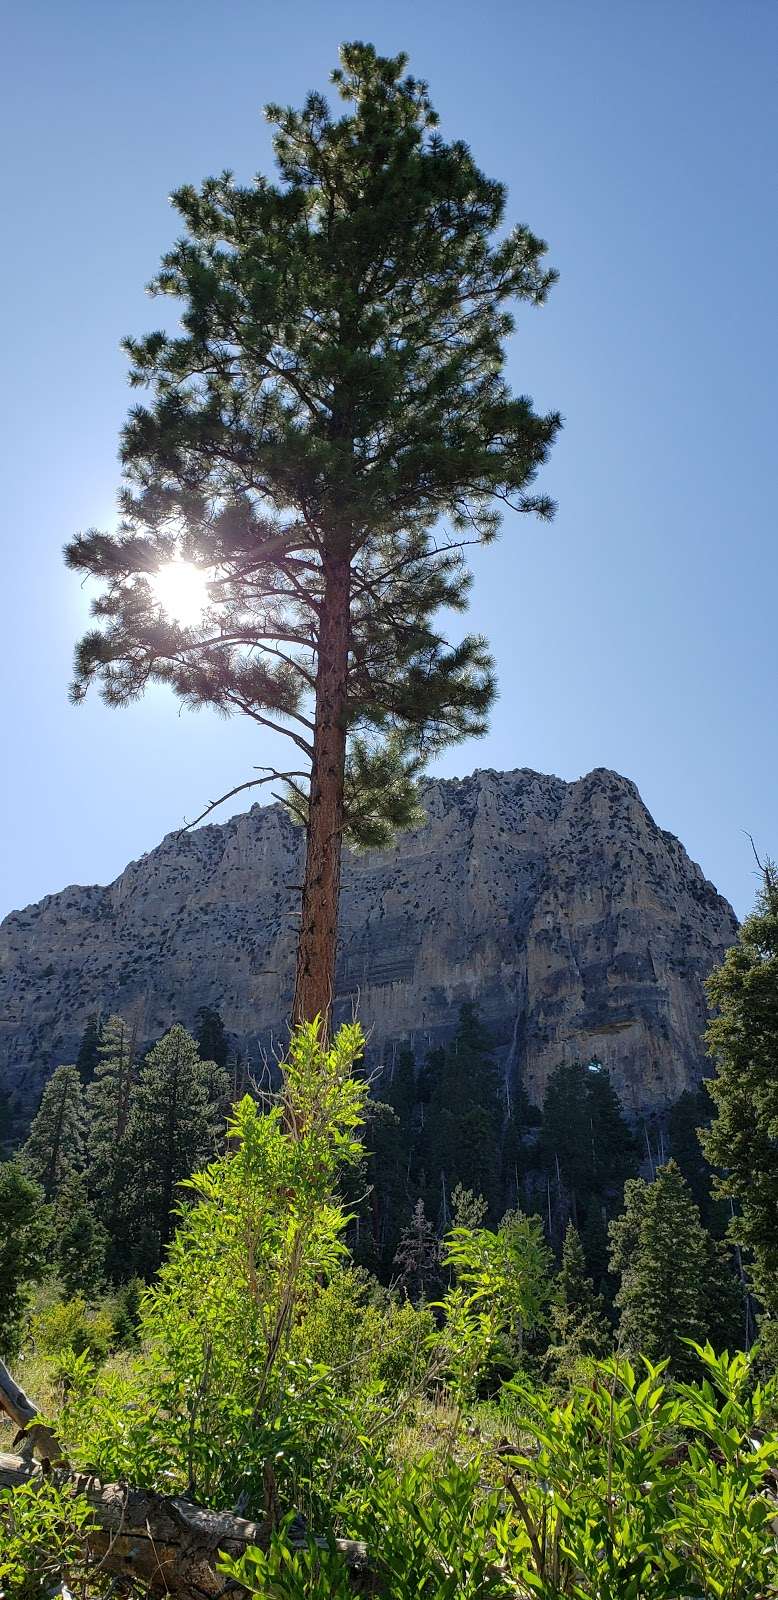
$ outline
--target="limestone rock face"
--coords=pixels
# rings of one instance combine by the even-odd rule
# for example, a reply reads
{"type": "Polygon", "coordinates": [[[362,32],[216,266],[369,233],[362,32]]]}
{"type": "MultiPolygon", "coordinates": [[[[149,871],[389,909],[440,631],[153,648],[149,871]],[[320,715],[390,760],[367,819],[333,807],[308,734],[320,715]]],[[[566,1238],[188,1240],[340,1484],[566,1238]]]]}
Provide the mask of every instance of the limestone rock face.
{"type": "MultiPolygon", "coordinates": [[[[389,1061],[400,1040],[411,1040],[418,1054],[451,1035],[462,1000],[475,999],[492,1033],[504,1071],[540,1101],[549,1072],[562,1060],[597,1059],[608,1067],[628,1112],[660,1108],[703,1073],[704,979],[737,935],[735,914],[674,837],[656,827],[631,781],[601,768],[572,784],[524,769],[510,772],[479,771],[463,780],[430,780],[423,786],[427,824],[401,838],[393,851],[346,855],[336,1014],[358,1013],[370,1035],[369,1053],[376,1066],[389,1061]]],[[[271,804],[188,834],[172,834],[107,887],[72,887],[7,917],[0,927],[0,1078],[21,1112],[30,1108],[55,1065],[74,1058],[89,1013],[118,1011],[135,1024],[140,1041],[156,1039],[175,1019],[193,1025],[199,1006],[214,1003],[253,1061],[283,1043],[293,977],[297,884],[301,882],[302,835],[279,806],[271,804]]]]}

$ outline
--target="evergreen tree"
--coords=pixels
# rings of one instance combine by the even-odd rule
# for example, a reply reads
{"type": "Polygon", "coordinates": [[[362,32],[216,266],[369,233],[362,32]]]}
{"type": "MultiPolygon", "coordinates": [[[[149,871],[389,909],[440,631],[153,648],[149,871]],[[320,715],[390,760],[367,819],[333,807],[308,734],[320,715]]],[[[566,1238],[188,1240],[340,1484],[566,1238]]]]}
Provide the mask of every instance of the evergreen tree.
{"type": "Polygon", "coordinates": [[[702,1224],[697,1206],[677,1165],[672,1160],[658,1170],[654,1182],[637,1179],[627,1180],[624,1193],[625,1210],[610,1226],[612,1271],[622,1274],[615,1302],[620,1312],[620,1341],[626,1353],[646,1355],[652,1362],[668,1356],[674,1371],[693,1371],[694,1357],[682,1340],[691,1339],[701,1342],[722,1331],[714,1311],[725,1287],[723,1267],[712,1240],[702,1224]]]}
{"type": "Polygon", "coordinates": [[[226,1069],[230,1058],[230,1047],[223,1020],[218,1010],[211,1006],[203,1006],[198,1013],[194,1037],[203,1061],[212,1061],[222,1070],[226,1069]]]}
{"type": "Polygon", "coordinates": [[[599,1206],[611,1204],[621,1193],[626,1178],[635,1173],[638,1165],[636,1144],[607,1071],[599,1066],[568,1062],[557,1067],[550,1076],[544,1097],[540,1152],[541,1160],[552,1189],[556,1193],[558,1214],[564,1219],[568,1211],[577,1227],[582,1224],[592,1204],[599,1206]]]}
{"type": "Polygon", "coordinates": [[[398,1052],[391,1075],[384,1091],[387,1103],[391,1105],[397,1117],[404,1136],[409,1140],[412,1132],[416,1102],[416,1067],[413,1052],[408,1046],[403,1046],[398,1052]]]}
{"type": "Polygon", "coordinates": [[[63,1065],[56,1069],[44,1090],[39,1109],[33,1121],[29,1136],[20,1155],[27,1171],[42,1187],[46,1200],[51,1200],[64,1179],[73,1171],[82,1168],[84,1156],[84,1106],[81,1082],[76,1065],[63,1065]]]}
{"type": "Polygon", "coordinates": [[[608,1307],[612,1306],[616,1285],[609,1268],[609,1249],[607,1212],[604,1205],[591,1202],[587,1209],[585,1222],[580,1232],[580,1236],[588,1275],[592,1278],[596,1290],[602,1297],[608,1307]]]}
{"type": "Polygon", "coordinates": [[[131,1099],[125,1138],[127,1184],[122,1209],[123,1225],[131,1242],[122,1277],[131,1269],[145,1277],[157,1269],[174,1230],[174,1208],[180,1199],[177,1185],[214,1156],[224,1135],[222,1104],[227,1092],[226,1074],[220,1075],[214,1063],[201,1061],[195,1042],[181,1025],[175,1025],[152,1049],[143,1061],[131,1099]]]}
{"type": "Polygon", "coordinates": [[[671,1106],[668,1119],[668,1130],[670,1153],[684,1175],[705,1224],[717,1237],[725,1232],[730,1210],[723,1200],[714,1196],[714,1170],[703,1153],[702,1140],[711,1120],[712,1104],[705,1082],[693,1089],[684,1091],[671,1106]]]}
{"type": "Polygon", "coordinates": [[[708,1048],[716,1064],[716,1075],[706,1083],[715,1107],[715,1117],[703,1140],[705,1155],[722,1171],[716,1186],[736,1207],[730,1230],[732,1238],[747,1251],[754,1288],[765,1310],[762,1332],[778,1353],[778,874],[772,865],[766,866],[756,911],[743,922],[738,939],[707,983],[709,999],[715,1012],[707,1033],[708,1048]]]}
{"type": "Polygon", "coordinates": [[[427,1076],[429,1099],[417,1153],[418,1166],[425,1174],[425,1202],[430,1213],[457,1185],[481,1194],[487,1200],[489,1220],[496,1221],[499,1210],[502,1120],[498,1077],[489,1039],[474,1006],[469,1003],[462,1006],[457,1031],[440,1060],[429,1060],[427,1076]]]}
{"type": "Polygon", "coordinates": [[[107,1231],[109,1242],[106,1260],[108,1276],[120,1279],[126,1272],[128,1246],[125,1232],[127,1187],[135,1180],[130,1168],[127,1146],[127,1132],[137,1072],[133,1038],[130,1030],[121,1017],[112,1014],[101,1028],[95,1076],[87,1091],[86,1102],[88,1117],[88,1182],[97,1217],[107,1231]]]}
{"type": "Polygon", "coordinates": [[[51,1233],[51,1209],[45,1204],[43,1190],[23,1169],[18,1161],[0,1163],[0,1359],[11,1360],[18,1352],[28,1300],[28,1286],[45,1276],[51,1233]]]}
{"type": "Polygon", "coordinates": [[[94,1014],[89,1017],[85,1027],[76,1059],[76,1064],[82,1083],[86,1086],[91,1083],[99,1060],[100,1032],[100,1026],[98,1016],[94,1014]]]}
{"type": "Polygon", "coordinates": [[[85,636],[77,653],[76,698],[98,677],[109,704],[124,703],[154,681],[166,682],[190,705],[211,704],[289,733],[296,748],[287,801],[308,829],[293,1016],[328,1016],[333,992],[342,838],[373,846],[418,815],[412,781],[426,758],[449,743],[482,731],[493,694],[492,667],[482,639],[470,636],[451,646],[440,636],[440,608],[464,609],[469,583],[462,547],[494,537],[502,505],[547,517],[552,504],[530,488],[559,428],[558,415],[536,415],[527,397],[513,397],[503,377],[511,302],[543,303],[554,276],[542,264],[545,245],[525,227],[504,228],[505,190],[479,172],[465,143],[442,141],[425,83],[405,75],[406,57],[381,58],[369,44],[345,44],[334,82],[350,109],[336,120],[319,92],[309,95],[301,111],[269,107],[281,180],[240,187],[229,173],[174,194],[187,234],[165,257],[153,289],[184,302],[179,333],[127,340],[132,384],[152,387],[154,402],[133,412],[123,435],[124,523],[116,537],[91,531],[69,545],[68,564],[107,585],[93,607],[101,626],[85,636]],[[201,621],[180,624],[160,609],[152,574],[182,554],[207,577],[209,601],[201,621]]]}
{"type": "Polygon", "coordinates": [[[11,1113],[10,1104],[7,1095],[0,1085],[0,1155],[10,1139],[11,1125],[11,1113]]]}
{"type": "Polygon", "coordinates": [[[599,1359],[605,1356],[613,1344],[613,1332],[605,1312],[603,1299],[596,1291],[591,1278],[587,1275],[586,1262],[580,1236],[572,1223],[568,1223],[563,1247],[561,1265],[555,1284],[550,1316],[555,1343],[550,1347],[549,1356],[558,1378],[564,1378],[573,1372],[578,1361],[584,1357],[599,1359]]]}
{"type": "Polygon", "coordinates": [[[393,1262],[398,1270],[398,1281],[415,1305],[422,1301],[431,1282],[437,1281],[440,1259],[440,1244],[434,1228],[426,1214],[423,1201],[420,1197],[414,1208],[411,1219],[401,1236],[393,1262]]]}
{"type": "Polygon", "coordinates": [[[73,1172],[65,1179],[58,1192],[54,1214],[55,1264],[65,1294],[69,1299],[79,1294],[89,1301],[97,1295],[104,1282],[106,1258],[109,1241],[107,1232],[97,1218],[89,1199],[86,1181],[83,1175],[73,1172]]]}

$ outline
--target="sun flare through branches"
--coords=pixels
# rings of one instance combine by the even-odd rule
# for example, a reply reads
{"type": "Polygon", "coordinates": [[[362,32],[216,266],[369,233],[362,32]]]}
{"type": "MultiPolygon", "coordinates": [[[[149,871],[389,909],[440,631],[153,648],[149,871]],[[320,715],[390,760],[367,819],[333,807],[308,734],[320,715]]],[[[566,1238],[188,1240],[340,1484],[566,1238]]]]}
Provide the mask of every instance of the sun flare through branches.
{"type": "Polygon", "coordinates": [[[204,571],[191,563],[179,558],[165,564],[152,576],[151,585],[155,600],[171,620],[184,627],[193,626],[200,620],[209,603],[208,580],[204,571]]]}

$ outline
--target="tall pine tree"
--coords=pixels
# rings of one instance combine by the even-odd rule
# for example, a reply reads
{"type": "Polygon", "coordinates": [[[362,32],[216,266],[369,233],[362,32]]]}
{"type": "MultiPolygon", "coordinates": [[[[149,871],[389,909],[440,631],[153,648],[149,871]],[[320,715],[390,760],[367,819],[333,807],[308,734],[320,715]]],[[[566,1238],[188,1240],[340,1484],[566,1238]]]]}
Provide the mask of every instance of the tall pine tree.
{"type": "Polygon", "coordinates": [[[230,1058],[230,1046],[222,1017],[217,1008],[207,1004],[198,1011],[194,1036],[202,1059],[214,1061],[220,1069],[226,1069],[230,1058]]]}
{"type": "Polygon", "coordinates": [[[121,1205],[129,1243],[127,1257],[122,1264],[122,1278],[136,1272],[146,1277],[157,1269],[174,1230],[174,1210],[181,1197],[177,1185],[216,1154],[224,1134],[223,1103],[227,1090],[227,1076],[211,1062],[202,1062],[194,1040],[181,1025],[176,1025],[153,1047],[143,1062],[131,1100],[125,1139],[127,1184],[121,1205]]]}
{"type": "Polygon", "coordinates": [[[556,1205],[560,1236],[569,1214],[578,1229],[584,1224],[591,1207],[610,1207],[620,1197],[625,1180],[638,1170],[636,1144],[607,1071],[596,1064],[564,1063],[551,1073],[544,1097],[540,1155],[556,1205]]]}
{"type": "Polygon", "coordinates": [[[702,1142],[708,1159],[723,1170],[717,1187],[736,1207],[731,1226],[732,1238],[747,1251],[754,1288],[764,1307],[763,1332],[778,1362],[778,871],[768,864],[756,910],[742,925],[738,941],[708,981],[709,1001],[716,1010],[707,1032],[708,1047],[716,1065],[716,1075],[706,1083],[717,1113],[702,1142]]]}
{"type": "Polygon", "coordinates": [[[97,1063],[93,1080],[87,1089],[86,1100],[88,1119],[87,1156],[89,1191],[99,1220],[107,1231],[109,1241],[106,1262],[109,1276],[121,1278],[126,1276],[127,1242],[125,1235],[127,1185],[132,1182],[127,1146],[127,1131],[133,1092],[137,1077],[133,1034],[121,1017],[112,1014],[105,1022],[100,1032],[97,1063]]]}
{"type": "Polygon", "coordinates": [[[488,1034],[474,1005],[467,1003],[461,1008],[457,1031],[442,1055],[431,1062],[427,1080],[429,1098],[418,1143],[417,1161],[425,1176],[424,1196],[428,1214],[440,1216],[442,1233],[450,1223],[450,1196],[457,1184],[482,1195],[487,1202],[490,1222],[497,1223],[500,1197],[502,1112],[497,1071],[488,1034]]]}
{"type": "Polygon", "coordinates": [[[449,644],[441,634],[439,610],[465,608],[469,582],[462,549],[495,536],[503,507],[548,516],[552,504],[530,488],[559,428],[558,415],[538,416],[525,396],[513,396],[503,376],[512,302],[543,303],[555,275],[543,265],[544,244],[524,226],[505,228],[505,189],[479,171],[465,143],[443,141],[425,84],[406,74],[406,56],[380,57],[369,44],[345,44],[333,80],[348,109],[336,118],[320,93],[310,93],[301,110],[268,107],[280,179],[240,187],[229,173],[174,193],[186,234],[165,257],[152,289],[181,302],[180,332],[127,340],[132,385],[152,388],[152,403],[134,409],[122,439],[124,521],[117,535],[88,532],[68,546],[68,563],[104,582],[93,608],[99,624],[77,649],[76,699],[98,678],[109,704],[130,701],[155,680],[169,684],[187,705],[212,705],[290,734],[295,763],[286,776],[288,804],[308,830],[293,1017],[328,1016],[333,993],[342,840],[379,844],[418,814],[412,783],[424,760],[447,744],[482,731],[493,694],[492,664],[481,637],[449,644]],[[208,603],[200,619],[184,625],[163,612],[153,575],[183,556],[208,580],[208,603]]]}
{"type": "Polygon", "coordinates": [[[51,1208],[45,1204],[42,1187],[30,1178],[18,1161],[0,1162],[0,1359],[9,1360],[18,1353],[29,1296],[29,1285],[45,1277],[51,1238],[51,1208]]]}
{"type": "Polygon", "coordinates": [[[46,1200],[51,1200],[66,1177],[83,1166],[85,1125],[82,1086],[76,1065],[63,1065],[56,1069],[44,1090],[39,1109],[33,1121],[29,1136],[21,1152],[21,1158],[26,1169],[41,1186],[46,1200]]]}

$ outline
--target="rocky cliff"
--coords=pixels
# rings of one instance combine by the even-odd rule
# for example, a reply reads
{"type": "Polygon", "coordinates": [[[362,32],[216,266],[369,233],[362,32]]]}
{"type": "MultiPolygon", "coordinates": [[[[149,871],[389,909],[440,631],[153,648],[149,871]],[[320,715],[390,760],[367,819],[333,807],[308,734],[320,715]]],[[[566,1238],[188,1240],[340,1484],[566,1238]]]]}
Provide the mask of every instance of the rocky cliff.
{"type": "MultiPolygon", "coordinates": [[[[703,1071],[704,978],[736,936],[735,914],[674,837],[656,826],[631,781],[599,768],[573,784],[529,771],[479,771],[464,780],[430,780],[425,786],[426,826],[401,838],[394,851],[346,856],[337,1003],[340,1015],[356,1007],[369,1033],[373,1062],[389,1061],[399,1040],[410,1039],[419,1053],[451,1033],[461,1001],[474,997],[490,1027],[503,1065],[538,1100],[549,1072],[561,1059],[598,1059],[607,1065],[629,1111],[661,1107],[703,1071]]],[[[139,1039],[152,1040],[177,1018],[191,1025],[201,1004],[213,1003],[253,1058],[283,1040],[293,974],[296,891],[301,875],[302,836],[281,808],[273,804],[187,834],[172,834],[107,887],[71,887],[6,918],[0,927],[0,1077],[20,1110],[30,1108],[52,1066],[73,1057],[89,1013],[116,1010],[136,1022],[139,1039]]]]}

